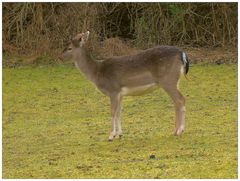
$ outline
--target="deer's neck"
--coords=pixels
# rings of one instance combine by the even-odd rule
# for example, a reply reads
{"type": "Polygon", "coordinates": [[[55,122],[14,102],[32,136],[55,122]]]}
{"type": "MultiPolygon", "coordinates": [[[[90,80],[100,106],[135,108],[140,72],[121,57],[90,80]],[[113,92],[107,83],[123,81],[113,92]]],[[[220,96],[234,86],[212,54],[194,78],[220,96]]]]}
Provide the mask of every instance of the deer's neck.
{"type": "Polygon", "coordinates": [[[96,81],[97,76],[98,66],[98,62],[97,62],[93,59],[91,57],[84,49],[79,50],[81,51],[76,52],[74,59],[75,64],[86,77],[86,78],[95,83],[97,80],[96,81]]]}

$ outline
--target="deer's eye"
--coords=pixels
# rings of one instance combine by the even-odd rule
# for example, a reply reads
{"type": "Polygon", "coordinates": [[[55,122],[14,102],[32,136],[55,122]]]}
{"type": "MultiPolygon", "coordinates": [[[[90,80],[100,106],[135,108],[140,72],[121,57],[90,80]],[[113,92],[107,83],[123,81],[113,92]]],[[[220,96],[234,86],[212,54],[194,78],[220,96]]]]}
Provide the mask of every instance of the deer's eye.
{"type": "Polygon", "coordinates": [[[70,47],[66,50],[71,51],[73,49],[70,47]]]}

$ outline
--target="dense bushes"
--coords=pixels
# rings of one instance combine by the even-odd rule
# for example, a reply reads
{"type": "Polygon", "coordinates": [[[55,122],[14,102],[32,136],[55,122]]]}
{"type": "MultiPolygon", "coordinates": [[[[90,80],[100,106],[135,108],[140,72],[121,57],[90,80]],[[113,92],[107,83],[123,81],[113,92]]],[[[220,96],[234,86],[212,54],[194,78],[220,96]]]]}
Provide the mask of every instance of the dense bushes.
{"type": "Polygon", "coordinates": [[[31,54],[45,53],[53,55],[63,48],[69,39],[69,36],[74,35],[78,32],[89,30],[91,31],[91,36],[90,43],[93,48],[100,42],[110,37],[118,37],[139,48],[146,48],[158,44],[170,44],[197,46],[216,46],[237,45],[237,3],[3,3],[3,48],[6,53],[31,54]]]}

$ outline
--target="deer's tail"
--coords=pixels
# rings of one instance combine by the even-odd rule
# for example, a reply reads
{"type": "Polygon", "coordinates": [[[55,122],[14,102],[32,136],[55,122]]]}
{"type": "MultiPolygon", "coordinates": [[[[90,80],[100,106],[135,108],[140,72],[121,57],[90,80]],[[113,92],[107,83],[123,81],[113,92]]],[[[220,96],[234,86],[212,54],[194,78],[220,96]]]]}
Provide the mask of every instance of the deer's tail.
{"type": "Polygon", "coordinates": [[[184,75],[188,75],[187,74],[189,70],[189,60],[187,54],[184,52],[182,52],[181,57],[182,63],[183,61],[184,68],[185,72],[184,70],[184,75]]]}

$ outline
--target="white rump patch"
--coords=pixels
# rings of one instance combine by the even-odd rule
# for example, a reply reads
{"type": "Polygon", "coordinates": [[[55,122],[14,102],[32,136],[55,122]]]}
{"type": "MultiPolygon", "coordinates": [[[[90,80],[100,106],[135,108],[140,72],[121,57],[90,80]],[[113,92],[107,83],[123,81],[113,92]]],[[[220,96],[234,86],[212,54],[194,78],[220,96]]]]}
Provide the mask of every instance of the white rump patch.
{"type": "Polygon", "coordinates": [[[186,53],[182,52],[182,58],[184,62],[184,67],[187,63],[187,58],[186,53]]]}

